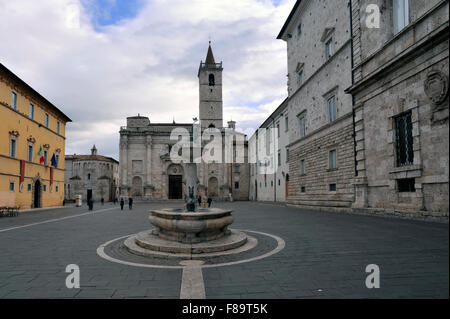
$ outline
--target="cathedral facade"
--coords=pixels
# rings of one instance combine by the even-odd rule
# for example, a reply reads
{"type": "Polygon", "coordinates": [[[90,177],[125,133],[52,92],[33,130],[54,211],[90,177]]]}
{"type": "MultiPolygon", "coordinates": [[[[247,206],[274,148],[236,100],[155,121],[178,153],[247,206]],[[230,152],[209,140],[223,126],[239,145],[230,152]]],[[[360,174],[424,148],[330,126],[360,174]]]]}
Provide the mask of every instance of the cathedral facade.
{"type": "MultiPolygon", "coordinates": [[[[194,133],[198,131],[201,136],[207,136],[209,140],[221,140],[220,149],[216,149],[214,160],[199,160],[197,164],[197,194],[204,197],[210,197],[217,200],[248,200],[249,190],[249,171],[246,135],[235,131],[235,122],[229,121],[227,127],[223,127],[222,71],[223,72],[222,62],[216,64],[210,45],[205,62],[200,62],[198,73],[199,85],[199,123],[152,123],[148,117],[138,115],[127,118],[127,125],[120,128],[120,196],[146,200],[171,199],[183,199],[187,193],[185,182],[185,162],[174,161],[174,150],[177,146],[178,141],[173,139],[175,130],[186,132],[189,148],[193,150],[194,133]],[[234,137],[230,140],[232,148],[225,150],[226,135],[234,137]]],[[[196,147],[202,155],[209,142],[204,140],[196,147]]]]}

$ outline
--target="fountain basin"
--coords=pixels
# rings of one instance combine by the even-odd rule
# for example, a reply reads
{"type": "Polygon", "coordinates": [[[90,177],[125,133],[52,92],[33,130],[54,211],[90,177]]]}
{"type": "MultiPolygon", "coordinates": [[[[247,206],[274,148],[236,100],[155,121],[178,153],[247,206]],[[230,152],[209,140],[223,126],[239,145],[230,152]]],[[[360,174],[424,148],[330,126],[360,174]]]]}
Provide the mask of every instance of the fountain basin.
{"type": "Polygon", "coordinates": [[[234,222],[234,217],[231,215],[232,211],[228,210],[213,208],[205,209],[199,208],[198,212],[185,212],[181,209],[164,209],[151,211],[149,218],[151,224],[156,228],[152,230],[152,234],[162,239],[183,243],[192,244],[216,240],[230,234],[228,226],[234,222]]]}

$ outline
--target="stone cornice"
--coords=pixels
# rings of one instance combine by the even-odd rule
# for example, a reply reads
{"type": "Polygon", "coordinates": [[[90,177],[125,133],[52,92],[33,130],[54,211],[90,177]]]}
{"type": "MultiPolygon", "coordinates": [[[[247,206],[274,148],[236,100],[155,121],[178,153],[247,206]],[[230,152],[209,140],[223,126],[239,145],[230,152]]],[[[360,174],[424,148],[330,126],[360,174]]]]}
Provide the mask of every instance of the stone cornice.
{"type": "MultiPolygon", "coordinates": [[[[387,62],[376,69],[369,74],[365,76],[359,81],[344,91],[349,94],[354,94],[358,93],[371,85],[380,78],[402,66],[405,59],[411,59],[422,54],[421,48],[426,47],[436,39],[447,39],[449,28],[449,21],[446,21],[434,30],[423,37],[394,57],[388,60],[387,62]]],[[[409,30],[416,27],[420,22],[445,3],[445,1],[435,7],[417,21],[406,28],[389,41],[380,49],[369,57],[353,68],[352,72],[354,72],[383,52],[388,46],[393,45],[393,42],[397,40],[409,30]]]]}

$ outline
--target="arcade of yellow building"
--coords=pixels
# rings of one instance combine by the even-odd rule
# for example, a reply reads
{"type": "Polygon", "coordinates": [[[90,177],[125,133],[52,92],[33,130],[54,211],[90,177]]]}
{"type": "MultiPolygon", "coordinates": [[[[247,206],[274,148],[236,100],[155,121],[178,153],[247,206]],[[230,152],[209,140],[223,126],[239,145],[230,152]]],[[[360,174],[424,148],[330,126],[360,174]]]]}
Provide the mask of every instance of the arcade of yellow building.
{"type": "Polygon", "coordinates": [[[65,129],[66,123],[72,121],[66,115],[12,72],[0,63],[0,117],[1,121],[0,130],[0,207],[38,208],[42,207],[61,206],[64,199],[64,179],[65,129]]]}

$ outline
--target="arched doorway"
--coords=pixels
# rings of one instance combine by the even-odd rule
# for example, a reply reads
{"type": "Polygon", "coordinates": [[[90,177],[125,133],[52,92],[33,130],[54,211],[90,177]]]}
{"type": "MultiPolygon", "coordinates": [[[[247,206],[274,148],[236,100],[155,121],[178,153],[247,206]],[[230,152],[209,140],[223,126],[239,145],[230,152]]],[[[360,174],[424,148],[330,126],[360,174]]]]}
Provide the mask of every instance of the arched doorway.
{"type": "Polygon", "coordinates": [[[218,197],[218,181],[216,177],[211,177],[208,182],[208,197],[218,197]]]}
{"type": "Polygon", "coordinates": [[[134,196],[142,196],[142,179],[138,176],[134,176],[132,180],[132,188],[131,195],[134,196]]]}
{"type": "Polygon", "coordinates": [[[41,206],[41,183],[39,179],[38,178],[35,182],[34,187],[33,207],[36,208],[40,208],[41,206]]]}

